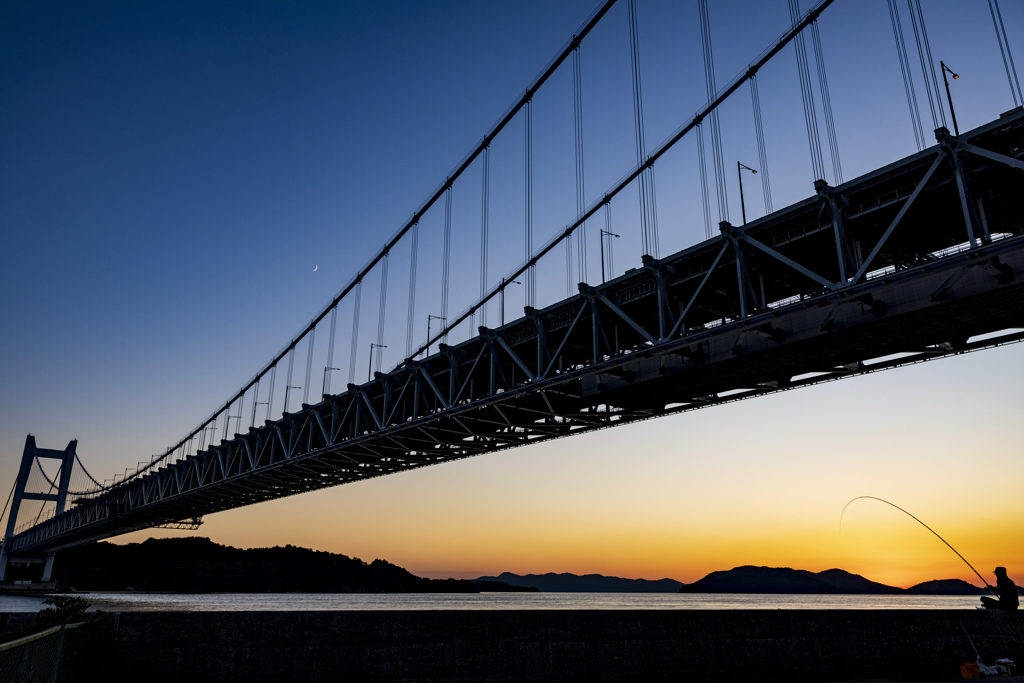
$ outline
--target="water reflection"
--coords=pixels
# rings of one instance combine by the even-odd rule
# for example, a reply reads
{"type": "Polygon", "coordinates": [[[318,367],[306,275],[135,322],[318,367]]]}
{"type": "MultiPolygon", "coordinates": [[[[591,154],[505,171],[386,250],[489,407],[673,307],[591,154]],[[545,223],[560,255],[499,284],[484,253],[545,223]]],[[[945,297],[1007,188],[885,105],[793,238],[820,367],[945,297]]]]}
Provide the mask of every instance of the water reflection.
{"type": "MultiPolygon", "coordinates": [[[[134,592],[130,593],[79,593],[97,609],[111,612],[134,611],[330,611],[353,610],[679,610],[860,609],[973,609],[979,604],[977,596],[840,595],[706,594],[564,593],[404,594],[171,594],[134,592]]],[[[42,609],[44,597],[2,595],[0,599],[0,612],[34,612],[42,609]]]]}

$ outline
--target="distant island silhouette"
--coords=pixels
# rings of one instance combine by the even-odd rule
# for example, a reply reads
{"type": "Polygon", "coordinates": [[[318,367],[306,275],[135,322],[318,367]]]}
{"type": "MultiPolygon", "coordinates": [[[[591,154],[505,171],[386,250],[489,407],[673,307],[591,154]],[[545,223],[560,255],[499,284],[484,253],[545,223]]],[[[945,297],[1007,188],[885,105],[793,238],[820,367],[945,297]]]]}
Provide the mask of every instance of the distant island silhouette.
{"type": "Polygon", "coordinates": [[[681,587],[678,592],[687,593],[754,593],[777,594],[849,594],[882,595],[906,594],[917,595],[983,595],[985,591],[965,581],[953,579],[926,582],[906,589],[878,583],[840,569],[832,569],[814,573],[809,571],[781,568],[744,566],[725,571],[716,571],[693,583],[681,587]]]}
{"type": "Polygon", "coordinates": [[[986,591],[960,579],[928,581],[906,589],[884,585],[837,568],[815,573],[787,568],[744,566],[711,573],[690,585],[668,578],[653,580],[625,578],[595,574],[550,573],[521,575],[509,572],[472,580],[423,578],[380,558],[367,563],[349,556],[287,545],[283,547],[243,549],[217,544],[203,537],[151,539],[122,546],[102,541],[60,551],[54,573],[62,590],[95,591],[209,592],[386,593],[573,592],[659,593],[724,593],[934,595],[981,595],[986,591]]]}
{"type": "Polygon", "coordinates": [[[929,581],[906,589],[878,583],[840,569],[833,569],[815,573],[787,568],[745,566],[723,571],[716,571],[693,583],[686,584],[670,579],[651,580],[629,579],[592,574],[581,576],[569,573],[528,574],[522,575],[506,572],[494,577],[481,577],[475,582],[495,580],[516,586],[533,587],[545,592],[745,593],[794,594],[959,595],[983,595],[985,590],[960,579],[953,579],[929,581]]]}
{"type": "Polygon", "coordinates": [[[505,572],[495,577],[481,577],[472,581],[478,584],[482,582],[500,582],[520,587],[533,588],[543,592],[618,592],[641,593],[676,593],[684,583],[668,578],[658,580],[630,579],[597,574],[577,575],[569,573],[549,573],[541,575],[535,574],[521,575],[505,572]]]}

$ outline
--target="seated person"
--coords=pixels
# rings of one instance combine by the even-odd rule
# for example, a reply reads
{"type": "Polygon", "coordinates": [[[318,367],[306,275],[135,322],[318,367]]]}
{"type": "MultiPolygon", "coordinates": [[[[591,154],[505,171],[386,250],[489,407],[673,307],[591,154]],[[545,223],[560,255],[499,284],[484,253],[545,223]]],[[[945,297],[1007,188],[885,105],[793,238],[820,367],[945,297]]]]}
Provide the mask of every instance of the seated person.
{"type": "Polygon", "coordinates": [[[994,593],[998,596],[998,600],[985,596],[981,598],[981,602],[986,609],[1012,610],[1017,610],[1019,604],[1018,591],[1016,586],[1012,580],[1010,580],[1004,567],[996,567],[994,571],[997,578],[997,585],[994,587],[987,584],[986,588],[994,593]]]}

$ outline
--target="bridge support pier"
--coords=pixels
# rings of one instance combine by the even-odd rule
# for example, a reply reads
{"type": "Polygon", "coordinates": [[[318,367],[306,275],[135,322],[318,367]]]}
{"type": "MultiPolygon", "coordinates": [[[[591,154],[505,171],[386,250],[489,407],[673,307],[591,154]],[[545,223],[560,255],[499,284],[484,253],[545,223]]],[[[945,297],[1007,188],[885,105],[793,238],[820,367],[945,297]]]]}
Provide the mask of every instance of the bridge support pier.
{"type": "Polygon", "coordinates": [[[76,455],[77,440],[71,440],[64,451],[36,448],[34,436],[28,435],[14,491],[12,495],[10,512],[2,546],[0,546],[0,581],[5,581],[8,562],[15,561],[31,563],[44,562],[43,581],[50,581],[55,553],[48,553],[44,560],[38,557],[19,558],[11,554],[11,543],[16,530],[18,514],[23,500],[51,501],[56,503],[56,515],[65,510],[72,472],[76,455]],[[39,458],[47,458],[61,460],[56,493],[43,493],[25,492],[34,462],[39,458]]]}
{"type": "Polygon", "coordinates": [[[47,554],[41,579],[42,582],[49,582],[51,579],[53,566],[55,557],[55,553],[52,552],[47,554]]]}

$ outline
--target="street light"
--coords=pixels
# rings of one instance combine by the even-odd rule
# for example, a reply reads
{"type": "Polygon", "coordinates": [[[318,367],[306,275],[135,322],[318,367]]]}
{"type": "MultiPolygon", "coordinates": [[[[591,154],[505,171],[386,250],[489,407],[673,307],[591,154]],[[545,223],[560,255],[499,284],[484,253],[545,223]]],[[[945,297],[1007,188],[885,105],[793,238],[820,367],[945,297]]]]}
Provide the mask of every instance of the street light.
{"type": "Polygon", "coordinates": [[[946,76],[947,72],[952,76],[954,80],[958,78],[958,74],[955,73],[940,60],[944,82],[954,127],[955,134],[959,137],[959,132],[952,101],[950,91],[948,80],[946,76]]]}
{"type": "Polygon", "coordinates": [[[325,400],[327,398],[326,389],[326,383],[328,376],[328,371],[339,371],[341,368],[329,367],[325,367],[324,374],[324,378],[322,390],[322,396],[325,400]]]}
{"type": "Polygon", "coordinates": [[[437,316],[428,314],[428,321],[427,340],[428,344],[426,350],[426,356],[429,356],[430,340],[431,342],[430,332],[431,322],[435,319],[443,321],[447,319],[442,316],[437,316]]]}
{"type": "Polygon", "coordinates": [[[387,345],[372,343],[371,342],[370,347],[368,374],[368,382],[371,378],[373,354],[375,348],[387,348],[387,345]]]}
{"type": "Polygon", "coordinates": [[[600,232],[600,249],[601,255],[602,277],[602,283],[605,283],[605,270],[604,247],[604,240],[605,236],[609,236],[619,238],[621,235],[602,229],[600,232]]]}
{"type": "Polygon", "coordinates": [[[237,415],[230,415],[230,413],[226,416],[225,425],[225,439],[230,432],[230,420],[235,419],[239,420],[239,426],[242,416],[241,414],[237,415]]]}
{"type": "Polygon", "coordinates": [[[521,285],[521,281],[509,280],[502,278],[500,292],[501,297],[500,302],[500,309],[501,325],[505,325],[505,284],[514,284],[521,285]]]}
{"type": "Polygon", "coordinates": [[[215,423],[210,423],[210,425],[204,428],[202,431],[198,450],[201,451],[205,449],[206,443],[205,441],[207,432],[213,431],[213,436],[210,437],[210,444],[212,444],[215,436],[216,431],[216,427],[215,423]]]}
{"type": "MultiPolygon", "coordinates": [[[[255,401],[253,411],[251,423],[250,427],[254,429],[256,409],[257,410],[256,406],[261,405],[269,405],[269,402],[263,402],[255,401]]],[[[265,419],[269,419],[269,414],[265,416],[265,419]]]]}
{"type": "Polygon", "coordinates": [[[745,206],[744,201],[741,170],[746,169],[754,174],[758,171],[737,161],[737,169],[739,181],[739,187],[741,203],[741,213],[744,226],[746,222],[745,213],[745,206]]]}
{"type": "Polygon", "coordinates": [[[285,407],[284,412],[287,413],[289,392],[294,389],[301,389],[301,386],[296,386],[286,385],[285,402],[285,407]]]}

